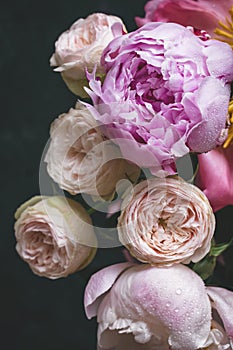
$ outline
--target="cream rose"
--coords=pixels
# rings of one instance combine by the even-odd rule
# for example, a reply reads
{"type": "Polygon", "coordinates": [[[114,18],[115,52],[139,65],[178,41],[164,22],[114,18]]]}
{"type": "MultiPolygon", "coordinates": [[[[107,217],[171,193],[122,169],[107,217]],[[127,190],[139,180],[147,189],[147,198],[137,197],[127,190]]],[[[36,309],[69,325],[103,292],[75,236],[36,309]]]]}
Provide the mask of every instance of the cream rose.
{"type": "Polygon", "coordinates": [[[95,13],[84,19],[82,18],[77,20],[70,28],[70,29],[61,34],[55,44],[55,51],[50,60],[50,65],[57,67],[54,70],[61,73],[64,80],[72,92],[82,97],[88,97],[82,87],[88,85],[86,78],[86,69],[91,72],[96,66],[97,70],[97,74],[101,76],[104,74],[104,70],[100,63],[100,59],[103,51],[110,41],[117,36],[122,35],[126,30],[124,25],[121,19],[115,16],[108,15],[101,13],[95,13]]]}
{"type": "Polygon", "coordinates": [[[111,198],[115,191],[117,182],[122,179],[130,179],[134,181],[139,177],[140,170],[136,165],[128,163],[121,155],[119,148],[111,141],[106,139],[102,134],[100,129],[88,109],[79,102],[74,110],[72,107],[69,112],[58,117],[53,123],[51,127],[51,141],[45,159],[47,163],[47,170],[52,179],[63,189],[74,195],[80,193],[85,193],[96,197],[100,196],[107,199],[111,198]]]}
{"type": "Polygon", "coordinates": [[[147,262],[153,265],[170,265],[181,262],[186,263],[199,261],[208,253],[215,228],[215,218],[211,207],[205,195],[196,187],[178,178],[152,178],[142,182],[135,186],[133,195],[128,193],[123,203],[123,209],[118,222],[118,231],[120,240],[129,250],[134,257],[143,262],[147,262]]]}
{"type": "Polygon", "coordinates": [[[31,199],[19,207],[15,215],[17,220],[15,224],[15,234],[17,242],[16,249],[21,258],[28,263],[33,272],[38,275],[53,279],[64,277],[84,268],[91,262],[95,255],[96,251],[96,239],[93,228],[91,218],[83,207],[78,203],[64,197],[42,197],[38,196],[31,199]]]}

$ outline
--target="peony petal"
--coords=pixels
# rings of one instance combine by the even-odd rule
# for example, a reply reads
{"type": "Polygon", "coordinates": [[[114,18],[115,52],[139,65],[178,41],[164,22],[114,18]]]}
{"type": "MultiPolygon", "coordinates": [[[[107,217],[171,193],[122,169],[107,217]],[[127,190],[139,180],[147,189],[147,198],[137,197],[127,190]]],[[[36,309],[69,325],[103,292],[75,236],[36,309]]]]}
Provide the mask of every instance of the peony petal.
{"type": "Polygon", "coordinates": [[[217,311],[222,320],[223,323],[227,334],[231,340],[232,343],[233,339],[233,292],[219,287],[207,287],[207,293],[212,301],[213,301],[213,306],[217,311]]]}
{"type": "Polygon", "coordinates": [[[128,263],[120,263],[103,269],[92,276],[87,285],[85,290],[84,301],[84,305],[86,314],[89,319],[96,316],[98,307],[103,297],[103,294],[107,292],[112,286],[120,274],[125,270],[132,266],[134,264],[126,262],[128,263]]]}
{"type": "Polygon", "coordinates": [[[202,122],[198,123],[194,128],[192,128],[188,138],[188,147],[194,152],[201,152],[199,153],[207,152],[214,148],[216,144],[218,145],[221,138],[221,133],[225,128],[226,120],[228,112],[228,104],[230,96],[230,91],[229,86],[225,85],[219,80],[212,77],[206,77],[202,82],[197,92],[197,104],[202,114],[202,122]]]}
{"type": "Polygon", "coordinates": [[[153,345],[157,349],[168,349],[168,342],[173,350],[195,350],[202,347],[209,335],[211,320],[211,306],[203,282],[199,276],[195,274],[192,270],[182,265],[178,265],[170,268],[158,268],[144,265],[133,266],[125,271],[123,273],[115,283],[109,293],[105,296],[100,304],[97,312],[99,325],[98,334],[99,346],[110,350],[112,346],[123,345],[115,348],[119,349],[126,349],[121,342],[127,334],[131,336],[131,345],[134,337],[135,347],[130,347],[130,349],[142,349],[137,344],[145,344],[145,349],[151,349],[153,345]]]}
{"type": "Polygon", "coordinates": [[[211,40],[206,43],[206,47],[202,50],[208,58],[206,62],[207,64],[208,69],[212,76],[217,77],[224,77],[224,82],[229,82],[233,80],[233,53],[232,49],[229,45],[225,43],[225,57],[224,62],[221,53],[219,50],[216,50],[216,44],[219,42],[211,40]]]}

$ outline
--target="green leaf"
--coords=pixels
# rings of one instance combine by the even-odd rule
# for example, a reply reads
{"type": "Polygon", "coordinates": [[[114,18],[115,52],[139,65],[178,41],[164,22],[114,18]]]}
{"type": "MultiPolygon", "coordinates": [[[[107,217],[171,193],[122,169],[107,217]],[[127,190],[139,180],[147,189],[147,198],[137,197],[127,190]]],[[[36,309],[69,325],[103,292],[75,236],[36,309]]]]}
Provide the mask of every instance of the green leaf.
{"type": "Polygon", "coordinates": [[[198,262],[193,265],[192,269],[204,280],[208,279],[213,273],[216,265],[216,257],[214,256],[207,255],[205,258],[198,262]]]}
{"type": "Polygon", "coordinates": [[[210,251],[209,255],[213,257],[218,257],[220,255],[227,249],[232,245],[233,245],[233,237],[229,242],[225,243],[215,244],[217,245],[212,245],[210,251]]]}

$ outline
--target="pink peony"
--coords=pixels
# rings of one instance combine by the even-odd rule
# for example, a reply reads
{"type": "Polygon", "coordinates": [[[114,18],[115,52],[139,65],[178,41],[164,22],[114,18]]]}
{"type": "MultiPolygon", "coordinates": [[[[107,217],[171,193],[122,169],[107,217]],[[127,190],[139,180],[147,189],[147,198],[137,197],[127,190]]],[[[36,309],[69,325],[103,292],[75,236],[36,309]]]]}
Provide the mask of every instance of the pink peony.
{"type": "Polygon", "coordinates": [[[219,147],[212,151],[198,156],[199,166],[198,172],[196,180],[196,184],[201,188],[209,200],[215,212],[228,205],[233,205],[233,145],[225,149],[221,147],[219,147]]]}
{"type": "Polygon", "coordinates": [[[136,22],[139,27],[149,22],[173,22],[181,24],[185,26],[193,26],[194,28],[206,30],[209,34],[213,35],[214,31],[218,25],[220,20],[224,22],[232,5],[232,0],[152,0],[147,2],[145,6],[145,18],[135,17],[136,22]]]}
{"type": "Polygon", "coordinates": [[[89,107],[97,120],[103,124],[103,130],[108,138],[117,139],[124,157],[143,167],[150,168],[153,174],[158,175],[161,170],[165,170],[166,174],[172,174],[176,173],[175,160],[191,151],[196,152],[207,152],[223,142],[225,138],[225,126],[230,94],[230,83],[233,79],[233,53],[229,45],[215,40],[202,41],[188,29],[180,25],[171,23],[148,23],[136,31],[114,39],[105,50],[101,60],[107,72],[106,77],[103,83],[93,74],[89,74],[89,83],[91,90],[87,89],[95,108],[89,107]]]}
{"type": "Polygon", "coordinates": [[[38,275],[52,279],[56,279],[61,277],[65,277],[85,267],[91,262],[95,255],[96,251],[95,247],[97,243],[92,224],[91,218],[83,207],[78,203],[70,199],[63,197],[42,197],[38,196],[32,198],[19,207],[15,215],[17,220],[15,224],[15,234],[17,242],[16,249],[21,258],[28,263],[33,272],[38,275]]]}
{"type": "Polygon", "coordinates": [[[99,75],[103,75],[104,71],[100,64],[100,60],[103,50],[112,39],[117,36],[123,34],[126,30],[121,19],[115,16],[112,16],[101,13],[95,13],[90,15],[86,19],[80,18],[70,27],[70,29],[61,34],[55,44],[55,51],[50,60],[50,65],[56,67],[54,70],[61,73],[64,80],[72,92],[83,97],[87,97],[83,89],[83,85],[87,85],[85,69],[92,69],[97,65],[97,71],[99,75]]]}
{"type": "Polygon", "coordinates": [[[118,228],[119,238],[121,242],[130,252],[134,257],[141,261],[160,266],[169,266],[179,262],[187,263],[200,261],[209,251],[215,228],[215,218],[210,205],[207,199],[197,187],[178,179],[172,178],[158,179],[160,178],[152,178],[139,184],[134,187],[133,194],[129,193],[125,198],[122,205],[123,209],[121,215],[118,220],[118,228]]]}
{"type": "Polygon", "coordinates": [[[214,350],[233,349],[233,293],[222,288],[206,287],[200,277],[190,269],[182,265],[177,265],[170,268],[158,268],[145,265],[137,265],[129,263],[122,263],[105,268],[92,276],[86,288],[84,301],[87,318],[97,316],[98,326],[98,350],[170,350],[186,350],[209,349],[214,350]]]}

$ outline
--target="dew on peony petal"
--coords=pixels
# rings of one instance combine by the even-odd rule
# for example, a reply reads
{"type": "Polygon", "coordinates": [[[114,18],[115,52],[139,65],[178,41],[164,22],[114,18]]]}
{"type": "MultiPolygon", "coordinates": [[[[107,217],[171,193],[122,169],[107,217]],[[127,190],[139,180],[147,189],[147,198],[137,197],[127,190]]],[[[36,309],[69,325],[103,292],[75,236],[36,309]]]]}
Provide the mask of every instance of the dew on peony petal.
{"type": "Polygon", "coordinates": [[[179,309],[177,308],[174,310],[176,314],[177,312],[178,314],[179,309]]]}
{"type": "Polygon", "coordinates": [[[176,291],[176,294],[179,295],[183,292],[182,291],[179,287],[176,291]]]}
{"type": "Polygon", "coordinates": [[[166,307],[170,307],[171,303],[169,302],[167,302],[166,305],[166,307]]]}

